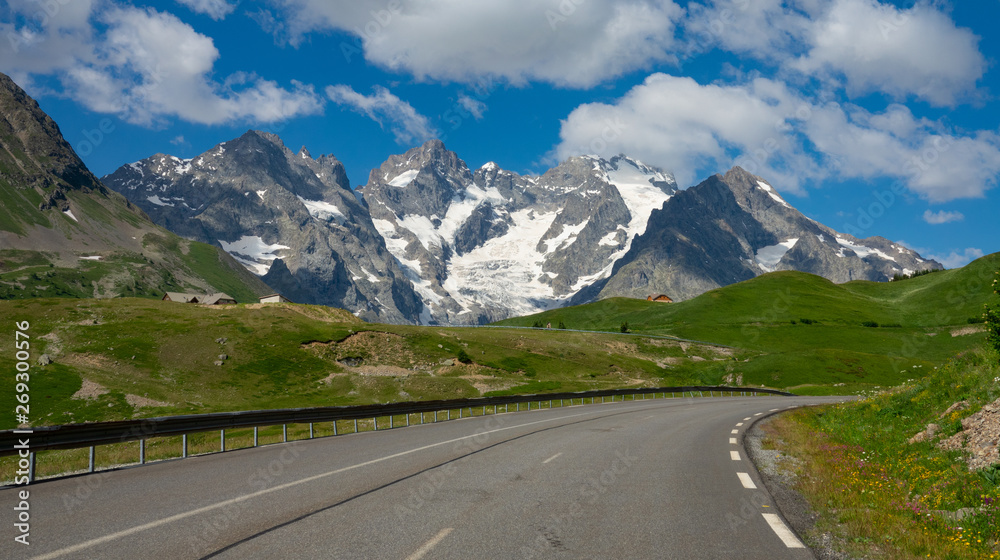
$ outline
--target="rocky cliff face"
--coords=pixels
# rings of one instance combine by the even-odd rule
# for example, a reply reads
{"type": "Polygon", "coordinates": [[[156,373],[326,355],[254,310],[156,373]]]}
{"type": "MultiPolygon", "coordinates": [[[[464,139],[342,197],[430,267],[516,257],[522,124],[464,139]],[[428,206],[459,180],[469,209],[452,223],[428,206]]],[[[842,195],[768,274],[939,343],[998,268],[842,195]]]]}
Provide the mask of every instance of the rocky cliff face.
{"type": "Polygon", "coordinates": [[[541,176],[522,176],[489,163],[474,171],[439,141],[432,140],[420,147],[390,158],[378,169],[372,171],[368,183],[359,190],[370,210],[376,227],[416,288],[426,307],[420,321],[427,323],[483,323],[562,305],[580,289],[610,273],[612,265],[627,252],[633,238],[644,230],[650,211],[659,207],[677,190],[671,176],[623,156],[607,160],[591,157],[572,158],[541,176]]]}
{"type": "Polygon", "coordinates": [[[102,179],[105,185],[121,193],[146,212],[157,223],[185,237],[220,246],[275,290],[296,302],[328,305],[346,308],[364,319],[394,322],[411,322],[420,315],[422,304],[373,224],[368,212],[351,190],[342,164],[331,155],[313,158],[304,147],[297,154],[288,149],[276,135],[250,130],[241,137],[220,144],[197,157],[185,160],[161,153],[122,167],[102,179]]]}
{"type": "Polygon", "coordinates": [[[777,270],[797,270],[819,275],[837,283],[853,280],[887,281],[894,275],[942,267],[938,262],[923,259],[915,252],[881,237],[871,237],[863,240],[841,233],[807,218],[783,200],[766,180],[736,166],[724,175],[717,175],[672,197],[662,209],[652,213],[645,234],[636,239],[628,253],[617,262],[611,275],[578,294],[573,303],[616,296],[643,297],[653,293],[664,293],[676,300],[688,299],[709,290],[777,270]]]}
{"type": "Polygon", "coordinates": [[[56,123],[29,96],[8,77],[0,73],[0,299],[49,296],[113,297],[126,295],[153,296],[168,291],[230,291],[245,301],[267,286],[251,277],[222,252],[193,250],[205,259],[195,264],[188,243],[152,223],[142,211],[100,183],[63,138],[56,123]]]}

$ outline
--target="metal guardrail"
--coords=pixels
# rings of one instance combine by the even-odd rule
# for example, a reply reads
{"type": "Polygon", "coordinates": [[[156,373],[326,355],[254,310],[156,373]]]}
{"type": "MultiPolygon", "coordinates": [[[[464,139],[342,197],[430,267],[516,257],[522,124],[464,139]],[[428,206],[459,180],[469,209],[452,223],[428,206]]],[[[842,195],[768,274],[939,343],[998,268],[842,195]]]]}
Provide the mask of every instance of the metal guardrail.
{"type": "Polygon", "coordinates": [[[183,436],[183,457],[187,457],[187,434],[220,430],[220,451],[225,451],[225,429],[254,428],[254,445],[257,446],[257,428],[283,424],[283,440],[287,441],[287,424],[310,424],[310,438],[313,432],[312,423],[334,422],[334,435],[338,435],[336,421],[355,420],[354,428],[357,432],[357,420],[374,419],[374,428],[378,430],[377,418],[389,417],[392,429],[395,416],[406,415],[406,426],[412,414],[420,414],[423,424],[424,413],[433,412],[437,422],[439,412],[447,411],[449,421],[452,416],[451,411],[458,410],[460,419],[468,409],[482,408],[484,416],[489,406],[495,415],[501,405],[506,413],[510,405],[527,405],[531,411],[531,404],[548,402],[550,409],[556,400],[563,406],[566,400],[594,403],[596,398],[605,399],[639,395],[674,394],[714,392],[747,395],[767,394],[783,396],[796,396],[791,393],[766,388],[713,386],[669,387],[597,390],[593,391],[519,395],[345,406],[213,413],[106,422],[60,425],[0,431],[0,456],[19,455],[29,463],[29,480],[34,481],[35,459],[37,451],[90,447],[90,472],[95,471],[94,458],[96,446],[135,441],[140,441],[140,463],[145,463],[144,440],[155,437],[183,436]]]}

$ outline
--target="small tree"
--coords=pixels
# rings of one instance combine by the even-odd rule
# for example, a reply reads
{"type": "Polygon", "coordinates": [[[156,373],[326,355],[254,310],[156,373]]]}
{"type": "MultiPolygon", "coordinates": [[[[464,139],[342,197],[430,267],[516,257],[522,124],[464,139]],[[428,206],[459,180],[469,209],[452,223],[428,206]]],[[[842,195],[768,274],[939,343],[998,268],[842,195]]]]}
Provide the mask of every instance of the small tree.
{"type": "Polygon", "coordinates": [[[629,331],[629,326],[627,321],[626,321],[621,324],[620,328],[620,332],[623,333],[628,333],[629,331]]]}
{"type": "MultiPolygon", "coordinates": [[[[986,304],[984,314],[987,333],[987,343],[1000,353],[1000,307],[988,304],[986,304]]],[[[1000,270],[995,275],[996,277],[993,282],[994,293],[1000,296],[1000,270]]]]}
{"type": "Polygon", "coordinates": [[[565,329],[567,328],[564,322],[563,321],[559,321],[558,326],[559,329],[565,329]]]}

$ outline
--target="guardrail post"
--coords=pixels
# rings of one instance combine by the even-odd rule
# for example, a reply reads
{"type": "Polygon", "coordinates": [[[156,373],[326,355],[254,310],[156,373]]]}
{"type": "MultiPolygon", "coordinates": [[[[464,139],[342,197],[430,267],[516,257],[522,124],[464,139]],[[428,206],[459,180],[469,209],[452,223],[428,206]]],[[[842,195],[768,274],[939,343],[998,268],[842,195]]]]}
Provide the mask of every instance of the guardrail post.
{"type": "Polygon", "coordinates": [[[259,430],[257,426],[254,426],[253,431],[253,447],[257,447],[258,446],[259,438],[259,430]]]}
{"type": "Polygon", "coordinates": [[[88,472],[94,473],[95,469],[95,446],[90,446],[89,451],[89,461],[88,472]]]}
{"type": "Polygon", "coordinates": [[[373,422],[374,430],[376,431],[378,430],[377,423],[377,417],[373,417],[373,422]]]}
{"type": "Polygon", "coordinates": [[[283,442],[287,442],[287,424],[283,424],[283,442]]]}
{"type": "Polygon", "coordinates": [[[188,456],[188,438],[187,434],[182,434],[182,458],[187,458],[188,456]]]}
{"type": "Polygon", "coordinates": [[[410,416],[409,412],[406,416],[406,426],[409,427],[410,425],[410,416]]]}
{"type": "Polygon", "coordinates": [[[221,429],[220,432],[220,450],[221,452],[225,452],[225,429],[221,429]]]}
{"type": "Polygon", "coordinates": [[[390,429],[394,428],[394,416],[390,414],[389,419],[390,417],[390,429]]]}
{"type": "Polygon", "coordinates": [[[35,482],[36,466],[36,452],[30,450],[29,455],[29,465],[28,482],[31,483],[35,482]]]}
{"type": "Polygon", "coordinates": [[[354,432],[357,433],[358,431],[358,421],[355,417],[354,422],[354,432]]]}
{"type": "Polygon", "coordinates": [[[451,420],[451,412],[450,408],[447,412],[447,419],[450,420],[451,420]]]}
{"type": "Polygon", "coordinates": [[[309,438],[312,439],[314,438],[314,423],[310,422],[309,425],[309,438]]]}
{"type": "Polygon", "coordinates": [[[139,460],[140,464],[145,464],[145,439],[140,439],[139,442],[140,459],[139,460]]]}
{"type": "Polygon", "coordinates": [[[464,417],[464,408],[460,408],[459,410],[460,414],[460,419],[464,417]]]}
{"type": "Polygon", "coordinates": [[[333,432],[334,436],[338,435],[338,431],[337,422],[335,419],[332,423],[333,425],[333,432]]]}

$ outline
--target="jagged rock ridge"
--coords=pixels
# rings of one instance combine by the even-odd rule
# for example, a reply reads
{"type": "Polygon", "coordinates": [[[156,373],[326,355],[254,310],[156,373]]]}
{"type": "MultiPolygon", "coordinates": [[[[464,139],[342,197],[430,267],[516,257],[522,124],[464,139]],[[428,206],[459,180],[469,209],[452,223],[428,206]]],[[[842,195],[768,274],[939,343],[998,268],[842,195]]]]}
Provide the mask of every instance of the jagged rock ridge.
{"type": "Polygon", "coordinates": [[[881,237],[857,238],[834,230],[806,217],[786,202],[766,180],[736,166],[724,175],[716,175],[695,186],[680,192],[651,216],[645,234],[636,239],[630,252],[617,262],[611,275],[578,294],[573,303],[616,296],[643,297],[652,293],[664,293],[676,300],[688,299],[712,289],[778,270],[796,270],[816,274],[838,283],[854,280],[887,281],[895,275],[942,267],[938,262],[923,259],[914,251],[881,237]]]}
{"type": "Polygon", "coordinates": [[[102,179],[105,184],[129,198],[156,222],[181,235],[220,246],[255,273],[272,288],[296,302],[329,305],[349,309],[363,319],[393,322],[410,322],[420,315],[422,304],[373,225],[368,212],[351,190],[342,164],[330,154],[314,159],[304,147],[296,153],[288,149],[276,135],[252,130],[233,140],[222,143],[194,158],[184,160],[161,153],[124,166],[102,179]]]}

